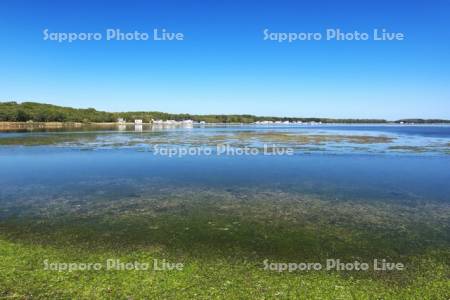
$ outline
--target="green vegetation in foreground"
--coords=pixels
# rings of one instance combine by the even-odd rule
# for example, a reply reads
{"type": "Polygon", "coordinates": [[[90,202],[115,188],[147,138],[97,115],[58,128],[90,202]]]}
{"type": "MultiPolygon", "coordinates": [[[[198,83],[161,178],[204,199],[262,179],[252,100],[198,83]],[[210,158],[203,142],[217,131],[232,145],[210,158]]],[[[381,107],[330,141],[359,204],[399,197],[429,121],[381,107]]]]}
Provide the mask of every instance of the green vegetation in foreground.
{"type": "MultiPolygon", "coordinates": [[[[26,299],[144,299],[405,299],[446,299],[450,298],[449,271],[449,207],[446,203],[413,201],[333,201],[297,193],[258,189],[221,190],[200,188],[168,188],[160,184],[147,183],[141,193],[113,198],[108,194],[76,198],[51,198],[40,199],[39,192],[30,197],[30,191],[17,191],[18,199],[3,202],[0,226],[0,297],[26,299]],[[323,262],[327,258],[339,258],[344,261],[360,261],[369,262],[375,258],[384,258],[406,264],[407,270],[400,272],[278,272],[262,270],[264,258],[274,262],[323,262]],[[119,259],[124,262],[152,262],[154,258],[186,264],[183,271],[92,271],[57,272],[44,270],[43,260],[47,259],[51,262],[104,262],[110,258],[119,259]]],[[[104,187],[113,188],[114,184],[109,181],[95,186],[100,193],[104,187]]]]}
{"type": "MultiPolygon", "coordinates": [[[[17,103],[15,102],[0,102],[0,122],[25,122],[29,121],[38,122],[115,122],[119,118],[123,118],[130,121],[137,119],[141,119],[145,122],[149,123],[152,119],[173,120],[180,120],[191,119],[195,121],[204,121],[210,123],[251,123],[264,120],[275,121],[294,121],[332,123],[388,123],[388,121],[381,119],[341,119],[319,118],[301,118],[260,116],[246,115],[202,115],[180,114],[174,114],[159,112],[110,112],[98,111],[92,108],[84,109],[78,109],[53,105],[30,102],[17,103]]],[[[397,123],[404,121],[418,123],[450,123],[450,120],[434,120],[413,119],[409,120],[398,120],[397,123]]]]}
{"type": "Polygon", "coordinates": [[[52,262],[103,262],[112,257],[124,262],[138,261],[151,263],[154,258],[168,258],[160,251],[151,249],[128,251],[85,251],[72,246],[61,248],[32,244],[12,243],[0,239],[0,250],[2,262],[0,277],[0,297],[7,299],[188,299],[448,299],[448,284],[442,266],[434,265],[432,261],[422,261],[424,269],[413,283],[403,288],[370,279],[345,278],[336,273],[312,272],[302,274],[269,272],[262,270],[260,265],[250,261],[233,261],[225,259],[193,258],[187,259],[183,271],[84,271],[63,272],[47,271],[43,269],[42,257],[52,262]]]}

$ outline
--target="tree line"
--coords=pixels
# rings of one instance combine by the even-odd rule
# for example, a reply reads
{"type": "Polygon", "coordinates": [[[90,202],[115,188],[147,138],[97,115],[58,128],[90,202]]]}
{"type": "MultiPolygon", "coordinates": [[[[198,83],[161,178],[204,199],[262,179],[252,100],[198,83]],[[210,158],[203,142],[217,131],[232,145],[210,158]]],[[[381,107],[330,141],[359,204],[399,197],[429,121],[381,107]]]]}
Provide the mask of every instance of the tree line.
{"type": "MultiPolygon", "coordinates": [[[[198,122],[203,121],[209,123],[252,123],[258,121],[292,121],[334,123],[388,123],[388,121],[381,119],[340,119],[318,118],[303,118],[263,116],[257,116],[245,114],[241,115],[203,115],[181,114],[172,114],[168,113],[151,111],[147,112],[109,112],[99,111],[93,108],[79,109],[54,105],[31,102],[25,102],[21,103],[13,102],[0,102],[0,121],[7,122],[79,122],[83,123],[98,122],[116,122],[119,117],[131,122],[137,119],[141,119],[145,122],[150,122],[152,119],[157,120],[177,120],[177,121],[190,119],[198,122]]],[[[427,123],[446,123],[450,122],[449,120],[433,120],[409,119],[404,122],[427,123]]],[[[395,122],[400,122],[403,120],[399,120],[395,122]]]]}

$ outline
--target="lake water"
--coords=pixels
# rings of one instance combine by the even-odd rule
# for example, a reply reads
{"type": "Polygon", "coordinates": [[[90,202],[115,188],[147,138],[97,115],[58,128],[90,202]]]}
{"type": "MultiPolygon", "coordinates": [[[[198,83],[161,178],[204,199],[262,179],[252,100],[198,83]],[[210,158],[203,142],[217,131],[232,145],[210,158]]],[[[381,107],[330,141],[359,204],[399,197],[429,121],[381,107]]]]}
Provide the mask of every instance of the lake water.
{"type": "Polygon", "coordinates": [[[292,192],[333,200],[404,201],[408,202],[427,201],[450,202],[450,126],[328,125],[319,126],[274,127],[256,126],[221,126],[182,128],[150,127],[128,127],[71,131],[29,131],[0,133],[0,201],[14,207],[14,203],[27,203],[33,199],[39,203],[56,199],[83,199],[98,195],[110,200],[141,196],[148,192],[145,187],[154,186],[170,188],[188,187],[197,190],[213,188],[229,191],[250,188],[255,191],[268,190],[292,192]],[[157,155],[154,146],[164,149],[196,148],[213,150],[207,153],[201,152],[194,155],[157,155]],[[255,155],[245,155],[219,154],[216,147],[227,143],[234,149],[247,147],[261,150],[255,155]],[[267,145],[292,149],[294,155],[265,155],[261,147],[267,145]]]}

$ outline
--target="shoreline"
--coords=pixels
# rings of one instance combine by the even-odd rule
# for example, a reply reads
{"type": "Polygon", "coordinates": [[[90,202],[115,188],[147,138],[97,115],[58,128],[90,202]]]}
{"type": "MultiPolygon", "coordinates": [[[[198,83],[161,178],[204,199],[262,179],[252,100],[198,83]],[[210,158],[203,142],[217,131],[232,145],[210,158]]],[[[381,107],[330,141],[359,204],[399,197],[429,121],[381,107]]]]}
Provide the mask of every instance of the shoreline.
{"type": "MultiPolygon", "coordinates": [[[[40,129],[47,129],[70,128],[78,128],[92,126],[110,126],[119,125],[119,123],[111,122],[113,123],[92,123],[70,122],[0,122],[0,131],[8,130],[23,129],[31,129],[35,128],[40,129]]],[[[123,125],[128,125],[127,123],[123,125]]]]}
{"type": "MultiPolygon", "coordinates": [[[[87,123],[75,122],[0,122],[0,132],[5,132],[13,130],[53,129],[62,129],[98,127],[134,126],[144,126],[167,127],[183,127],[178,124],[172,125],[148,123],[137,124],[130,122],[123,123],[113,122],[91,122],[87,123]]],[[[421,126],[425,127],[432,126],[450,126],[450,124],[446,123],[402,124],[394,122],[390,122],[386,123],[324,123],[282,124],[266,124],[244,123],[209,123],[201,124],[195,123],[192,125],[196,127],[201,126],[253,126],[263,128],[296,127],[321,126],[397,126],[401,127],[406,126],[421,126]]]]}

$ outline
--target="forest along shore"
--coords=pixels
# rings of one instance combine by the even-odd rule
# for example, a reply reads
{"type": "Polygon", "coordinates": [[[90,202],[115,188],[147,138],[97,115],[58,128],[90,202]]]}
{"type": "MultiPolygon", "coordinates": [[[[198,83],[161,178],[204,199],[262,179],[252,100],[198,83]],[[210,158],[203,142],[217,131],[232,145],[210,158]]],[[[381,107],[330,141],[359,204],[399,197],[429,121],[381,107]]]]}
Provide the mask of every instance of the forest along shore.
{"type": "Polygon", "coordinates": [[[91,123],[69,122],[0,122],[0,131],[5,131],[25,129],[40,129],[71,128],[79,128],[87,126],[113,126],[118,124],[114,122],[108,123],[91,123]]]}

